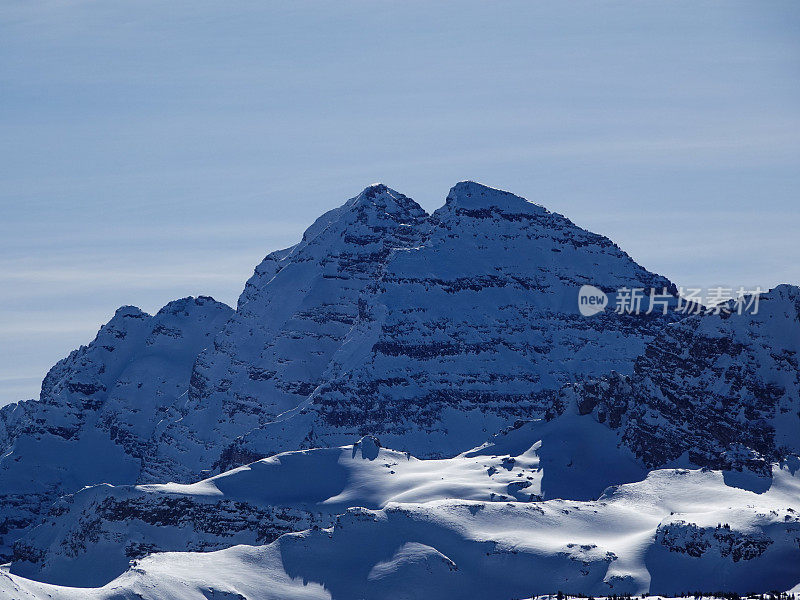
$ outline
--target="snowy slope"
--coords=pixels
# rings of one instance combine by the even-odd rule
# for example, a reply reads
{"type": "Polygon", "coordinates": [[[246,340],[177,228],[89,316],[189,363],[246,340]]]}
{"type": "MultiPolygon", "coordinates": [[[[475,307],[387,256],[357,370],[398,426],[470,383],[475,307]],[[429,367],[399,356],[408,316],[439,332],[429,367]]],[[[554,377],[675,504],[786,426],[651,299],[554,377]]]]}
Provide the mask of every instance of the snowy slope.
{"type": "Polygon", "coordinates": [[[688,589],[727,589],[741,592],[791,588],[800,582],[800,519],[796,508],[800,487],[796,465],[775,466],[771,487],[762,494],[727,486],[722,474],[715,471],[683,470],[654,470],[645,481],[613,487],[597,501],[487,502],[442,499],[424,503],[390,504],[378,511],[355,507],[336,520],[332,528],[285,535],[267,546],[238,546],[210,553],[162,553],[142,559],[132,569],[100,589],[74,589],[33,582],[13,575],[0,575],[0,591],[14,598],[199,598],[348,598],[454,598],[507,599],[562,591],[587,594],[652,593],[675,594],[688,589]]]}
{"type": "Polygon", "coordinates": [[[596,499],[608,486],[643,479],[647,473],[627,450],[616,448],[617,437],[603,425],[576,415],[565,415],[552,422],[528,422],[497,436],[480,447],[451,459],[419,460],[406,453],[381,448],[374,438],[364,438],[353,446],[292,452],[277,455],[193,484],[156,484],[136,486],[94,486],[62,499],[51,508],[48,518],[16,544],[12,572],[38,580],[65,585],[102,585],[126,569],[130,560],[152,552],[175,550],[216,550],[238,544],[265,544],[287,532],[332,525],[336,516],[354,505],[377,510],[391,503],[416,503],[447,499],[502,502],[513,501],[538,501],[544,498],[596,499]]]}

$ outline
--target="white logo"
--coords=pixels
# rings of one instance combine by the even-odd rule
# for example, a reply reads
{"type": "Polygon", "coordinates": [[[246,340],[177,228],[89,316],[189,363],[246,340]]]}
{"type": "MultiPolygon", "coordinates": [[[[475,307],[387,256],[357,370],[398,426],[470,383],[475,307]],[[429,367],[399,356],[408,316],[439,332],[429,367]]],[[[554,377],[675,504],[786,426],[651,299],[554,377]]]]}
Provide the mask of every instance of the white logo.
{"type": "Polygon", "coordinates": [[[586,316],[591,316],[604,311],[608,303],[608,297],[603,291],[596,287],[591,285],[583,285],[580,289],[578,295],[578,307],[581,315],[586,316]]]}

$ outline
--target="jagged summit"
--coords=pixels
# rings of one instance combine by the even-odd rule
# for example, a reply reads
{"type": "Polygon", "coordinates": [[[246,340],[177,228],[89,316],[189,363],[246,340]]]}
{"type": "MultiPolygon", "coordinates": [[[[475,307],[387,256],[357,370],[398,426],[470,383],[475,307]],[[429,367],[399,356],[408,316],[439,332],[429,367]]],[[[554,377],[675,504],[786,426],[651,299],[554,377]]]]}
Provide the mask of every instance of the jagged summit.
{"type": "Polygon", "coordinates": [[[142,310],[138,307],[131,305],[124,305],[117,308],[112,319],[122,319],[130,317],[137,318],[144,316],[151,316],[142,310]]]}
{"type": "MultiPolygon", "coordinates": [[[[400,218],[406,213],[410,218],[408,225],[427,225],[436,220],[429,221],[427,212],[414,200],[382,183],[375,183],[370,185],[342,205],[323,214],[303,235],[303,242],[309,242],[322,231],[331,226],[340,229],[356,225],[345,215],[354,214],[371,215],[375,217],[385,214],[400,218]]],[[[505,219],[513,219],[515,215],[548,215],[564,222],[570,222],[559,213],[553,213],[543,206],[509,192],[472,181],[461,181],[451,188],[442,207],[434,211],[433,215],[443,216],[448,213],[456,213],[476,217],[488,217],[495,213],[505,215],[505,219]]],[[[363,222],[363,217],[356,222],[363,222]]]]}
{"type": "Polygon", "coordinates": [[[409,199],[406,196],[390,188],[384,184],[379,182],[368,185],[356,196],[348,201],[346,204],[357,204],[376,199],[380,197],[401,198],[409,199]]]}
{"type": "Polygon", "coordinates": [[[446,199],[445,205],[436,212],[446,209],[479,210],[493,210],[510,214],[516,213],[527,214],[546,214],[550,212],[545,207],[509,192],[472,181],[462,181],[452,187],[446,199]]]}
{"type": "Polygon", "coordinates": [[[170,301],[162,307],[153,316],[136,306],[130,305],[124,305],[117,308],[112,318],[106,326],[114,322],[129,318],[139,319],[148,318],[161,315],[175,315],[182,312],[184,313],[197,307],[229,307],[225,304],[216,300],[210,296],[199,295],[199,296],[190,296],[170,301]]]}
{"type": "Polygon", "coordinates": [[[397,217],[405,216],[413,220],[427,217],[427,212],[413,200],[403,194],[392,189],[381,183],[376,183],[367,187],[356,196],[345,203],[344,208],[359,211],[374,211],[379,215],[383,213],[397,217]]]}
{"type": "Polygon", "coordinates": [[[200,296],[189,296],[168,302],[167,304],[157,311],[156,316],[163,315],[175,315],[197,309],[203,307],[222,307],[229,308],[227,305],[214,299],[210,296],[198,295],[200,296]]]}
{"type": "Polygon", "coordinates": [[[537,236],[547,232],[564,242],[565,234],[595,240],[603,240],[602,244],[617,247],[604,237],[582,229],[561,214],[550,211],[546,207],[509,192],[473,181],[461,181],[451,188],[443,205],[430,215],[414,200],[382,183],[373,183],[343,204],[323,214],[304,233],[299,245],[269,255],[264,261],[285,260],[295,254],[303,245],[312,243],[318,235],[328,232],[327,237],[345,236],[370,223],[374,224],[373,235],[391,235],[393,228],[390,224],[383,228],[381,221],[387,219],[396,221],[409,232],[415,227],[419,236],[427,239],[431,229],[444,222],[449,223],[459,219],[484,220],[509,223],[527,221],[536,226],[540,231],[537,236]]]}
{"type": "Polygon", "coordinates": [[[772,300],[773,301],[777,300],[789,303],[793,303],[797,304],[797,309],[800,313],[800,286],[786,283],[780,284],[771,289],[764,298],[768,301],[772,300]]]}
{"type": "Polygon", "coordinates": [[[414,225],[416,221],[427,219],[428,215],[414,200],[392,189],[381,183],[377,183],[366,187],[362,192],[351,198],[342,205],[323,214],[304,232],[301,244],[312,242],[316,236],[332,227],[339,233],[346,229],[357,227],[371,221],[380,221],[387,218],[395,218],[408,221],[407,225],[414,225]]]}

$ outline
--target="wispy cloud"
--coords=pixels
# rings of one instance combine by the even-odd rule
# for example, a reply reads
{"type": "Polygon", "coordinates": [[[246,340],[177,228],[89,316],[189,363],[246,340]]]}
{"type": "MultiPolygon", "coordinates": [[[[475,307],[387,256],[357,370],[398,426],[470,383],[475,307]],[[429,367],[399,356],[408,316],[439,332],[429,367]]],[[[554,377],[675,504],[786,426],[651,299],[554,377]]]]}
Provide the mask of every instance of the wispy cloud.
{"type": "Polygon", "coordinates": [[[776,282],[794,278],[800,258],[796,241],[800,179],[800,11],[796,2],[544,3],[515,2],[403,3],[342,2],[298,4],[247,1],[235,7],[205,0],[154,1],[84,0],[76,2],[7,2],[0,5],[0,88],[0,365],[6,377],[41,372],[76,344],[88,341],[119,304],[136,304],[151,312],[173,297],[206,293],[233,304],[252,268],[267,251],[292,244],[317,215],[345,201],[371,181],[381,180],[418,200],[429,211],[441,206],[449,186],[461,179],[476,179],[525,195],[616,241],[649,268],[664,272],[678,282],[776,282]]]}

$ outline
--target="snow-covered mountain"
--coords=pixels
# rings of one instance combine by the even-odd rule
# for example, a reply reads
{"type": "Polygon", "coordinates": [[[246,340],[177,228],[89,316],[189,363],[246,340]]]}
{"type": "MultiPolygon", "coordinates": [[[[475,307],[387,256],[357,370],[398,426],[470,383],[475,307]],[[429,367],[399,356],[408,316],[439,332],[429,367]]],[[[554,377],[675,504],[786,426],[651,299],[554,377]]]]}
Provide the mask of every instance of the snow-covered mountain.
{"type": "Polygon", "coordinates": [[[529,422],[498,435],[488,443],[452,458],[419,460],[409,454],[382,448],[375,438],[369,436],[350,446],[299,451],[280,454],[193,484],[154,484],[134,486],[92,486],[58,500],[50,509],[48,518],[15,545],[14,573],[55,584],[85,586],[104,584],[127,569],[130,561],[156,551],[211,551],[239,544],[267,544],[286,532],[332,526],[337,516],[353,506],[379,510],[392,503],[423,503],[454,498],[486,502],[535,502],[551,498],[586,500],[599,497],[608,486],[642,480],[647,472],[628,450],[618,448],[615,434],[603,425],[574,413],[549,422],[529,422]]]}
{"type": "Polygon", "coordinates": [[[577,289],[590,283],[610,292],[624,286],[675,290],[670,282],[641,268],[607,238],[580,229],[567,219],[512,194],[465,181],[451,189],[444,207],[428,217],[412,200],[378,184],[317,221],[296,247],[267,256],[245,288],[235,316],[196,362],[187,404],[158,442],[151,480],[190,479],[212,464],[224,469],[277,452],[298,448],[347,444],[364,434],[378,434],[386,445],[426,457],[451,456],[481,442],[494,432],[518,419],[543,415],[558,387],[581,376],[604,374],[614,369],[627,373],[646,344],[673,314],[635,317],[608,313],[589,321],[577,311],[577,289]]]}
{"type": "Polygon", "coordinates": [[[800,583],[797,470],[800,466],[800,288],[784,284],[761,297],[758,314],[704,314],[685,317],[674,310],[675,285],[638,265],[612,242],[516,195],[466,181],[451,189],[444,206],[429,216],[412,200],[378,183],[318,219],[295,246],[267,255],[246,285],[235,310],[204,296],[171,302],[154,316],[123,306],[90,344],[55,365],[43,383],[40,399],[0,408],[0,553],[12,561],[10,576],[0,572],[0,593],[14,597],[154,597],[512,598],[561,590],[597,594],[726,589],[744,591],[792,588],[800,583]],[[665,313],[580,315],[577,290],[586,284],[601,289],[613,306],[618,288],[653,289],[672,297],[665,313]],[[57,585],[105,586],[78,592],[57,585]],[[202,563],[203,575],[186,571],[202,563]]]}
{"type": "Polygon", "coordinates": [[[0,412],[0,554],[7,554],[15,538],[57,497],[95,483],[128,483],[138,480],[150,440],[159,423],[186,392],[193,364],[198,353],[212,341],[214,335],[232,315],[232,309],[206,296],[172,301],[153,316],[129,306],[120,308],[89,345],[80,348],[54,366],[43,381],[40,399],[3,407],[0,412]]]}

